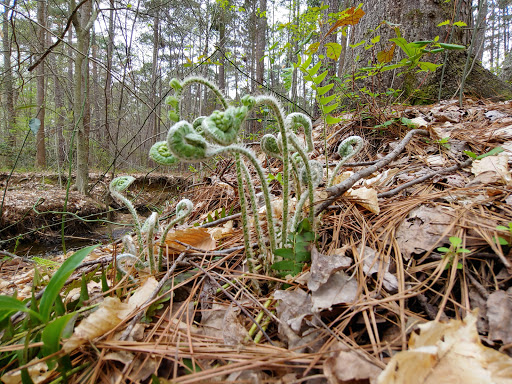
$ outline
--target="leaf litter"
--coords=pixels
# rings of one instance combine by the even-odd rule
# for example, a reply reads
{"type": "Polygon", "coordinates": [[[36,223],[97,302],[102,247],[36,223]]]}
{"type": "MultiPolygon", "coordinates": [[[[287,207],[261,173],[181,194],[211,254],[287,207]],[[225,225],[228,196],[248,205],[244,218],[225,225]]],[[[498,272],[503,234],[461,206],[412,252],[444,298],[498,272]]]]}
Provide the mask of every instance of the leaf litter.
{"type": "MultiPolygon", "coordinates": [[[[388,166],[355,185],[324,212],[317,228],[317,242],[311,249],[311,263],[296,276],[281,279],[249,271],[245,262],[240,219],[228,213],[239,211],[235,175],[229,172],[210,176],[222,180],[196,188],[192,185],[182,194],[194,201],[196,209],[185,225],[168,234],[165,267],[177,265],[162,289],[155,284],[164,276],[133,275],[134,281],[107,276],[111,289],[96,310],[78,317],[75,333],[63,344],[76,365],[88,364],[87,378],[79,373],[70,377],[68,382],[147,382],[157,376],[161,383],[232,382],[426,383],[477,382],[512,383],[512,294],[510,234],[496,228],[512,222],[511,183],[507,150],[446,174],[440,172],[465,160],[461,148],[480,155],[501,144],[505,149],[512,137],[510,103],[485,103],[467,100],[463,109],[452,100],[434,106],[384,110],[382,115],[393,119],[399,114],[431,132],[430,138],[414,137],[403,152],[388,166]],[[449,237],[461,238],[461,246],[470,252],[458,253],[452,247],[447,254],[437,249],[450,247],[449,237]],[[404,184],[436,171],[433,176],[417,184],[404,184]],[[137,320],[127,339],[121,336],[133,319],[137,320]],[[226,212],[218,224],[208,218],[221,211],[226,212]],[[380,197],[384,192],[403,186],[390,196],[380,197]],[[193,223],[214,229],[195,228],[193,223]],[[140,302],[132,302],[141,291],[140,302]],[[499,244],[498,236],[509,243],[499,244]]],[[[375,160],[389,153],[408,129],[395,123],[384,131],[373,128],[386,120],[360,122],[347,114],[344,122],[329,128],[328,145],[332,153],[343,138],[357,133],[373,144],[356,161],[375,160]]],[[[16,259],[2,263],[0,288],[5,295],[23,291],[32,281],[34,266],[26,260],[16,259]]],[[[114,243],[97,249],[85,262],[99,263],[123,252],[121,243],[114,243]]],[[[279,182],[271,183],[275,205],[282,199],[279,182]]],[[[279,161],[268,165],[273,171],[282,172],[279,161]]],[[[349,171],[358,172],[359,164],[346,164],[349,171]]],[[[39,361],[29,364],[33,372],[40,370],[39,361]]],[[[46,378],[58,377],[55,371],[43,372],[46,378]]],[[[318,135],[316,148],[324,148],[318,135]]],[[[54,260],[62,263],[66,255],[54,260]]]]}

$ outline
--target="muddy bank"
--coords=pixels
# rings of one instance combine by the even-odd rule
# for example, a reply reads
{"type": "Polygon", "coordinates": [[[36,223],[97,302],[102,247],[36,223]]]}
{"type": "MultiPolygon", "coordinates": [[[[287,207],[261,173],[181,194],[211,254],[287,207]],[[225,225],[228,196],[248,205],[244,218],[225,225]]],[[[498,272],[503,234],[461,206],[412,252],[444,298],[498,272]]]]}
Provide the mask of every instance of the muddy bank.
{"type": "MultiPolygon", "coordinates": [[[[64,230],[69,239],[84,239],[102,237],[109,238],[113,229],[118,230],[110,225],[106,231],[105,219],[122,222],[119,214],[123,213],[124,207],[112,200],[108,192],[109,178],[100,179],[101,174],[91,174],[91,196],[84,196],[72,188],[66,193],[66,177],[59,179],[58,174],[40,173],[16,173],[8,180],[9,173],[0,173],[0,248],[4,248],[18,239],[23,242],[28,242],[48,245],[61,243],[60,235],[63,212],[67,212],[64,216],[64,230]],[[1,206],[3,194],[7,187],[5,197],[1,206]]],[[[174,199],[192,183],[186,177],[157,174],[134,175],[136,180],[126,194],[141,214],[165,206],[165,202],[174,199]]]]}

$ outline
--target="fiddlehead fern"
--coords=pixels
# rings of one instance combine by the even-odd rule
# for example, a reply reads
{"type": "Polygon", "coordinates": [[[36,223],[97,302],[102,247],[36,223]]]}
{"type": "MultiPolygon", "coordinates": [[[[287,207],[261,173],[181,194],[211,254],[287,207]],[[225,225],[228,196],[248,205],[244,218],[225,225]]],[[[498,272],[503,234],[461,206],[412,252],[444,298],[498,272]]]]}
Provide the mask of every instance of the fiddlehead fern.
{"type": "Polygon", "coordinates": [[[333,173],[329,179],[328,187],[332,186],[336,175],[343,164],[360,152],[364,144],[364,140],[359,136],[350,136],[342,141],[339,146],[337,151],[341,158],[336,167],[333,173]]]}
{"type": "Polygon", "coordinates": [[[279,144],[278,145],[278,140],[274,135],[270,134],[266,134],[261,138],[260,143],[260,147],[264,153],[271,157],[276,157],[274,158],[282,159],[282,156],[279,144]]]}
{"type": "Polygon", "coordinates": [[[287,198],[289,194],[289,156],[288,149],[287,128],[284,119],[285,114],[279,102],[275,97],[267,95],[255,97],[255,106],[262,105],[267,105],[273,110],[275,117],[278,122],[278,126],[280,131],[281,137],[282,158],[283,164],[283,206],[282,229],[282,239],[284,242],[287,236],[288,212],[288,200],[287,198]]]}
{"type": "Polygon", "coordinates": [[[182,161],[189,162],[195,162],[203,160],[211,156],[212,154],[208,152],[209,146],[205,138],[196,131],[191,124],[183,120],[173,125],[170,129],[167,136],[167,145],[169,150],[173,156],[182,161]]]}
{"type": "Polygon", "coordinates": [[[181,222],[189,215],[190,215],[193,210],[193,203],[188,199],[182,199],[176,206],[176,217],[172,220],[169,223],[164,230],[161,236],[160,242],[160,246],[158,260],[158,270],[160,271],[162,268],[163,255],[163,251],[165,247],[165,243],[169,230],[177,223],[181,222]]]}
{"type": "Polygon", "coordinates": [[[313,141],[312,136],[312,123],[310,118],[304,114],[296,112],[297,113],[292,113],[287,116],[285,120],[285,124],[288,128],[293,130],[297,126],[303,126],[304,128],[305,138],[307,147],[306,149],[306,153],[311,153],[314,149],[313,141]]]}
{"type": "Polygon", "coordinates": [[[171,120],[176,122],[180,120],[181,102],[181,96],[184,88],[190,85],[195,83],[204,85],[214,92],[224,108],[228,108],[228,105],[224,95],[222,93],[219,88],[208,80],[202,77],[191,76],[184,79],[180,82],[177,78],[172,78],[169,84],[175,91],[174,98],[178,100],[178,104],[174,106],[174,110],[170,110],[169,117],[171,120]]]}
{"type": "Polygon", "coordinates": [[[150,158],[157,163],[163,165],[172,165],[177,163],[178,159],[171,154],[167,145],[167,141],[159,141],[150,148],[149,155],[150,158]]]}
{"type": "Polygon", "coordinates": [[[207,138],[217,144],[227,146],[237,141],[239,132],[243,122],[247,116],[248,110],[247,106],[235,107],[232,106],[224,111],[215,111],[209,116],[203,120],[201,126],[204,133],[207,138]]]}
{"type": "Polygon", "coordinates": [[[142,244],[141,228],[139,219],[136,211],[132,203],[124,196],[120,193],[128,188],[135,180],[135,178],[131,176],[121,176],[112,180],[109,186],[110,194],[116,199],[124,203],[127,208],[131,214],[134,220],[135,230],[137,234],[139,245],[141,248],[143,243],[142,244]]]}

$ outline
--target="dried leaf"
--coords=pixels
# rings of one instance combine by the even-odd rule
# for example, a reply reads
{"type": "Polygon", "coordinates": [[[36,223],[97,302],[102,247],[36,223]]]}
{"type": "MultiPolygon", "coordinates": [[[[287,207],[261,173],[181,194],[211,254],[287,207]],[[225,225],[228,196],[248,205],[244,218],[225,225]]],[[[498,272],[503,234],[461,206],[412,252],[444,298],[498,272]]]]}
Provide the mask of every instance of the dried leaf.
{"type": "Polygon", "coordinates": [[[450,384],[454,383],[477,384],[503,384],[512,382],[512,361],[509,357],[481,344],[476,328],[477,318],[475,314],[468,314],[464,321],[452,320],[448,323],[430,322],[420,325],[420,335],[413,334],[409,342],[409,350],[396,353],[378,378],[378,384],[416,383],[421,384],[450,384]]]}
{"type": "Polygon", "coordinates": [[[208,228],[208,231],[212,238],[216,241],[221,240],[234,234],[233,224],[233,220],[231,220],[227,222],[221,227],[208,228]]]}
{"type": "Polygon", "coordinates": [[[165,241],[166,249],[164,249],[164,255],[167,248],[168,250],[168,255],[179,253],[181,253],[186,250],[186,246],[180,244],[175,241],[178,241],[206,251],[210,251],[216,249],[216,243],[206,228],[200,228],[194,227],[183,230],[177,230],[168,234],[165,241]]]}
{"type": "Polygon", "coordinates": [[[311,268],[308,283],[307,281],[308,287],[311,291],[316,291],[322,284],[326,283],[331,275],[339,270],[348,268],[352,263],[352,259],[348,257],[344,256],[344,249],[342,255],[324,255],[318,252],[317,247],[313,246],[311,248],[311,268]]]}
{"type": "MultiPolygon", "coordinates": [[[[364,248],[364,254],[360,256],[363,258],[363,272],[368,275],[378,274],[378,279],[382,279],[382,283],[384,287],[387,291],[392,293],[398,291],[398,282],[397,277],[388,271],[390,265],[388,261],[384,261],[382,258],[377,256],[377,252],[370,247],[366,246],[364,248]]],[[[361,245],[358,250],[359,254],[363,249],[363,245],[361,245]]]]}
{"type": "Polygon", "coordinates": [[[131,307],[127,303],[123,303],[116,297],[107,297],[100,305],[98,309],[80,323],[75,329],[72,337],[65,342],[63,348],[66,353],[69,353],[85,343],[103,335],[114,328],[123,321],[123,320],[131,311],[131,307]]]}
{"type": "Polygon", "coordinates": [[[356,299],[358,290],[358,284],[356,280],[350,278],[344,271],[339,271],[330,276],[327,282],[317,289],[319,290],[312,293],[312,308],[313,312],[319,312],[325,309],[331,309],[333,305],[344,303],[351,303],[356,299]]]}
{"type": "Polygon", "coordinates": [[[113,329],[123,321],[135,309],[139,307],[148,299],[155,289],[157,281],[151,276],[142,286],[138,288],[130,298],[127,303],[123,303],[116,297],[106,297],[104,301],[100,304],[97,310],[81,321],[81,323],[75,328],[72,336],[64,344],[63,348],[66,353],[69,353],[85,343],[103,335],[113,329]]]}
{"type": "MultiPolygon", "coordinates": [[[[39,358],[36,357],[30,362],[31,366],[27,368],[28,373],[34,384],[42,383],[52,374],[54,370],[49,370],[46,362],[40,362],[33,364],[35,362],[39,361],[39,358]]],[[[1,376],[1,381],[6,384],[22,384],[21,374],[21,370],[17,369],[14,369],[1,376]]]]}
{"type": "Polygon", "coordinates": [[[480,160],[475,160],[472,164],[471,170],[474,175],[478,176],[483,173],[488,172],[494,173],[496,181],[503,181],[507,183],[511,181],[512,179],[510,172],[508,168],[508,164],[509,156],[505,153],[501,153],[495,156],[489,156],[484,158],[480,160]]]}
{"type": "Polygon", "coordinates": [[[337,355],[327,358],[323,365],[324,373],[327,378],[329,384],[356,383],[368,382],[371,384],[377,383],[377,378],[382,371],[382,369],[373,364],[356,351],[354,350],[348,350],[348,348],[340,343],[335,346],[336,349],[342,349],[335,354],[337,355]]]}
{"type": "Polygon", "coordinates": [[[489,339],[494,340],[501,340],[504,344],[508,344],[512,343],[512,297],[509,293],[499,290],[490,294],[487,300],[487,314],[489,329],[489,339]]]}
{"type": "Polygon", "coordinates": [[[405,259],[409,260],[412,254],[420,254],[431,249],[439,243],[447,242],[448,237],[441,239],[441,236],[453,219],[453,209],[445,207],[430,207],[423,205],[411,210],[407,217],[399,226],[396,233],[396,240],[405,259]]]}
{"type": "Polygon", "coordinates": [[[357,189],[349,189],[344,195],[358,200],[356,202],[371,212],[378,215],[380,212],[380,208],[378,203],[377,192],[375,189],[371,188],[362,187],[357,189]]]}
{"type": "MultiPolygon", "coordinates": [[[[299,333],[303,322],[304,318],[312,315],[312,305],[311,296],[301,289],[298,289],[294,291],[289,291],[277,290],[274,294],[274,298],[281,301],[277,309],[279,320],[289,325],[294,332],[299,333]]],[[[281,327],[279,333],[282,334],[281,327]]]]}

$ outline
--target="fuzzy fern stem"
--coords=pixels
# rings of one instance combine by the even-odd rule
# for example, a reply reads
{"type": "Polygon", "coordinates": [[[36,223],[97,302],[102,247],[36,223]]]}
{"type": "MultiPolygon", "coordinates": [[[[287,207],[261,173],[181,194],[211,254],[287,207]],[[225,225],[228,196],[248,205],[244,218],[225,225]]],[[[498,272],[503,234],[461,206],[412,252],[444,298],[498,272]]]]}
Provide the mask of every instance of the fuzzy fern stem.
{"type": "Polygon", "coordinates": [[[287,130],[284,119],[284,112],[280,104],[276,98],[272,96],[265,95],[256,97],[255,101],[255,105],[267,105],[272,109],[276,118],[281,135],[283,170],[283,211],[281,237],[282,244],[286,241],[288,222],[288,217],[289,177],[289,161],[287,130]]]}
{"type": "Polygon", "coordinates": [[[169,223],[165,228],[162,234],[160,239],[160,243],[158,259],[158,270],[161,271],[163,262],[163,251],[165,247],[166,243],[165,243],[168,233],[173,226],[177,223],[184,220],[191,213],[193,209],[193,203],[188,199],[182,199],[176,206],[176,217],[172,220],[169,223]]]}
{"type": "Polygon", "coordinates": [[[135,229],[137,236],[140,249],[143,245],[140,222],[136,211],[132,203],[124,196],[120,193],[128,188],[135,180],[135,178],[131,176],[121,176],[112,180],[109,186],[110,194],[116,199],[122,202],[127,208],[133,217],[135,229]]]}
{"type": "Polygon", "coordinates": [[[246,256],[248,268],[250,273],[254,272],[253,271],[254,254],[251,246],[250,237],[250,231],[245,194],[243,182],[241,161],[238,153],[235,156],[238,190],[239,194],[239,198],[242,216],[243,234],[244,240],[244,244],[247,256],[246,256]]]}
{"type": "Polygon", "coordinates": [[[226,153],[241,154],[245,156],[253,165],[260,179],[263,195],[265,200],[267,221],[271,250],[276,249],[276,239],[273,215],[273,210],[270,199],[270,194],[267,179],[264,171],[253,152],[245,147],[236,145],[232,145],[227,147],[219,147],[213,152],[216,154],[226,153]]]}
{"type": "Polygon", "coordinates": [[[153,236],[155,227],[157,226],[158,220],[158,214],[154,211],[146,221],[141,231],[146,233],[146,241],[148,252],[148,257],[150,268],[151,273],[154,274],[156,273],[155,265],[154,252],[153,236]]]}
{"type": "Polygon", "coordinates": [[[341,158],[329,179],[328,187],[331,187],[338,172],[342,165],[346,163],[350,159],[360,152],[364,144],[364,140],[359,136],[350,136],[341,142],[338,148],[338,153],[341,157],[341,158]]]}
{"type": "MultiPolygon", "coordinates": [[[[292,131],[289,135],[290,142],[302,159],[305,170],[306,181],[305,183],[308,189],[307,194],[309,198],[310,205],[309,210],[309,219],[311,224],[313,228],[315,227],[314,222],[314,189],[319,185],[315,186],[313,180],[313,176],[309,160],[306,154],[302,148],[296,136],[292,131]]],[[[295,217],[299,211],[299,207],[296,208],[295,217]]],[[[292,228],[293,231],[295,228],[292,228]]],[[[301,198],[302,201],[302,195],[301,198]]]]}
{"type": "Polygon", "coordinates": [[[259,222],[258,211],[259,213],[255,190],[253,182],[247,166],[242,160],[241,162],[242,168],[245,179],[247,183],[250,195],[250,200],[254,218],[254,223],[258,241],[258,245],[261,252],[265,254],[265,244],[263,238],[261,226],[259,222]]]}

